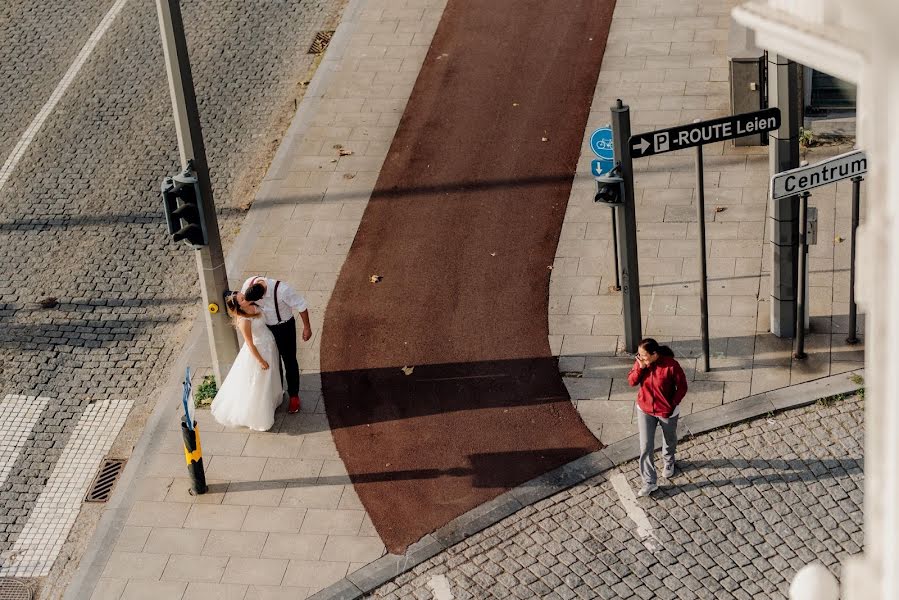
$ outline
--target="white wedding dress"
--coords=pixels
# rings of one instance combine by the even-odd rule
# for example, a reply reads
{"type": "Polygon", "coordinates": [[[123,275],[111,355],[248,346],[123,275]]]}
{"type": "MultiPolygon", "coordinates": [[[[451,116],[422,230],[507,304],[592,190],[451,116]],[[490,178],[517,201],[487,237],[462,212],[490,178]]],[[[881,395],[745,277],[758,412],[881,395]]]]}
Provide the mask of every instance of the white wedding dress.
{"type": "Polygon", "coordinates": [[[283,400],[283,390],[279,367],[280,359],[273,335],[265,324],[263,318],[251,318],[251,329],[254,343],[259,353],[269,363],[269,369],[264,370],[250,351],[248,346],[244,343],[223,384],[216,394],[211,406],[211,412],[217,422],[228,427],[246,427],[259,431],[268,431],[274,425],[274,412],[283,400]]]}

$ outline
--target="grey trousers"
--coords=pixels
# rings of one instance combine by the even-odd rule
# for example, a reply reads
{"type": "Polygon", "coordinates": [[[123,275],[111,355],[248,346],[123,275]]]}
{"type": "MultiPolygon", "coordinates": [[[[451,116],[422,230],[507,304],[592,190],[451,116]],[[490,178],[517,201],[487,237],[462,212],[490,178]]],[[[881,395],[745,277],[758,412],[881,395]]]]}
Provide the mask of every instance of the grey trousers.
{"type": "Polygon", "coordinates": [[[657,425],[661,426],[663,436],[662,443],[662,452],[665,465],[674,464],[677,439],[677,424],[679,417],[665,419],[645,414],[638,406],[636,410],[637,416],[641,449],[639,462],[641,475],[644,482],[649,485],[655,485],[657,480],[657,474],[653,459],[655,434],[657,425]]]}

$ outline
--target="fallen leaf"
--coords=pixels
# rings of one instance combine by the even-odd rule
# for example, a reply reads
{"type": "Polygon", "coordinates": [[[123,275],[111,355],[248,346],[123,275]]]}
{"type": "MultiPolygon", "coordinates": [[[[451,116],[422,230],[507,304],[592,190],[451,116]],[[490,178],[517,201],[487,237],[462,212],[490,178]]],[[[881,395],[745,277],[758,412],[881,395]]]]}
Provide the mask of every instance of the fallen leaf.
{"type": "Polygon", "coordinates": [[[344,148],[340,148],[339,151],[339,155],[342,156],[349,156],[354,154],[353,150],[349,150],[344,148]]]}
{"type": "Polygon", "coordinates": [[[402,370],[404,374],[408,376],[412,374],[414,370],[414,367],[410,366],[406,366],[401,369],[402,370]]]}
{"type": "Polygon", "coordinates": [[[837,235],[834,239],[835,243],[840,243],[845,240],[844,239],[842,236],[837,235]]]}
{"type": "Polygon", "coordinates": [[[726,207],[722,206],[716,206],[715,208],[715,212],[717,213],[722,212],[726,210],[726,207]]]}
{"type": "Polygon", "coordinates": [[[372,275],[370,278],[370,282],[373,283],[377,283],[381,281],[382,280],[382,276],[378,275],[372,275]]]}

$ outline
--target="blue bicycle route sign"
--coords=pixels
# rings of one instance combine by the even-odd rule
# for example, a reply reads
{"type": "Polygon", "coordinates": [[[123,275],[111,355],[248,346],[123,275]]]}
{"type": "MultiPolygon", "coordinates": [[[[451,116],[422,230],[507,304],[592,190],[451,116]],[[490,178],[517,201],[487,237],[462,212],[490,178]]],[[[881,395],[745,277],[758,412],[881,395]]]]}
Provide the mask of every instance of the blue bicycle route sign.
{"type": "Polygon", "coordinates": [[[610,171],[614,165],[613,135],[611,128],[607,127],[596,129],[592,134],[590,140],[590,145],[591,149],[598,159],[591,162],[591,171],[594,176],[599,176],[610,171]]]}
{"type": "Polygon", "coordinates": [[[607,127],[596,129],[591,136],[590,143],[591,148],[595,155],[600,159],[611,161],[614,157],[613,144],[613,134],[611,128],[607,127]]]}

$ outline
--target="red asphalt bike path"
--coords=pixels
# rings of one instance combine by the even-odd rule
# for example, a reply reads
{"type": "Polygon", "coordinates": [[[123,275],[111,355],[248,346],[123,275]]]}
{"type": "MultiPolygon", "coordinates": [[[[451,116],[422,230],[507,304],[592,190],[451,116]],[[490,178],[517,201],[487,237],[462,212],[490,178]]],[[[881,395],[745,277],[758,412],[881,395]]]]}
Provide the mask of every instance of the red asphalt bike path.
{"type": "Polygon", "coordinates": [[[337,448],[362,502],[389,551],[396,553],[459,515],[521,483],[600,447],[571,404],[549,347],[547,315],[549,279],[614,8],[614,0],[449,0],[327,308],[321,342],[322,384],[327,413],[337,448]]]}

